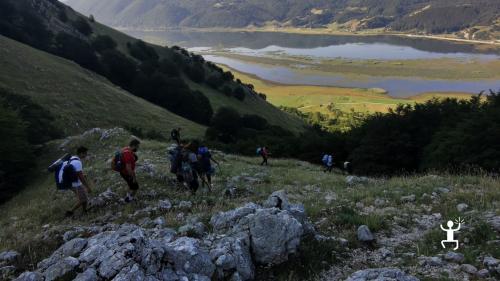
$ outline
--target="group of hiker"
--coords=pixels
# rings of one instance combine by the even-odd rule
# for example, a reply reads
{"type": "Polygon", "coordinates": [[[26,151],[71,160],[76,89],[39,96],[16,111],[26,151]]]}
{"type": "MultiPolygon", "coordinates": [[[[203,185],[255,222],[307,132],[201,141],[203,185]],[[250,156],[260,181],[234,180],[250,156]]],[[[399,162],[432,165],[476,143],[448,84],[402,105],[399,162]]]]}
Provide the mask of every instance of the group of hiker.
{"type": "MultiPolygon", "coordinates": [[[[198,144],[197,142],[182,142],[180,134],[182,128],[177,128],[171,131],[171,138],[176,144],[174,148],[170,149],[168,153],[171,166],[170,172],[175,174],[180,187],[186,186],[194,195],[200,186],[200,182],[210,190],[212,189],[212,177],[215,171],[211,163],[219,164],[212,156],[207,146],[198,144]]],[[[66,217],[71,217],[77,209],[82,208],[83,213],[87,213],[88,195],[92,191],[90,183],[86,178],[83,172],[83,161],[87,157],[88,149],[82,146],[77,148],[75,155],[67,154],[49,166],[48,170],[55,173],[55,177],[56,185],[59,190],[71,190],[77,198],[77,202],[72,209],[66,212],[66,217]]],[[[139,185],[136,174],[136,163],[138,159],[137,152],[140,146],[140,140],[133,138],[128,145],[116,152],[111,161],[111,169],[118,172],[128,186],[128,190],[123,200],[126,203],[132,202],[139,188],[139,185]]]]}
{"type": "MultiPolygon", "coordinates": [[[[200,187],[200,180],[202,186],[206,186],[210,192],[212,189],[212,178],[216,169],[212,166],[212,162],[219,166],[219,164],[213,157],[208,147],[195,141],[189,142],[181,140],[181,128],[176,128],[171,131],[171,138],[176,144],[168,150],[168,157],[170,161],[170,172],[176,175],[179,188],[185,187],[194,195],[200,187]]],[[[88,194],[92,192],[90,183],[86,178],[83,172],[83,165],[82,160],[87,157],[88,151],[86,147],[80,146],[76,151],[76,155],[72,156],[68,154],[55,162],[49,167],[49,171],[54,172],[57,186],[59,190],[71,190],[75,195],[78,201],[71,210],[66,211],[66,216],[71,217],[77,209],[82,208],[84,214],[87,210],[88,194]]],[[[118,172],[128,186],[128,190],[123,200],[126,204],[133,201],[139,188],[136,172],[136,163],[138,159],[137,152],[141,144],[139,140],[134,138],[130,141],[128,145],[116,152],[111,161],[111,169],[118,172]]],[[[323,172],[332,172],[334,164],[333,155],[325,153],[322,158],[324,168],[323,172]]],[[[268,161],[270,154],[267,147],[263,146],[256,149],[256,154],[262,157],[261,166],[268,165],[268,161]]],[[[350,162],[344,162],[344,170],[350,173],[352,168],[350,162]]]]}
{"type": "MultiPolygon", "coordinates": [[[[331,172],[333,171],[334,163],[334,158],[332,154],[324,153],[321,160],[323,164],[323,172],[331,172]]],[[[342,166],[343,170],[344,173],[351,174],[352,172],[352,166],[351,162],[347,161],[345,161],[342,166]]]]}

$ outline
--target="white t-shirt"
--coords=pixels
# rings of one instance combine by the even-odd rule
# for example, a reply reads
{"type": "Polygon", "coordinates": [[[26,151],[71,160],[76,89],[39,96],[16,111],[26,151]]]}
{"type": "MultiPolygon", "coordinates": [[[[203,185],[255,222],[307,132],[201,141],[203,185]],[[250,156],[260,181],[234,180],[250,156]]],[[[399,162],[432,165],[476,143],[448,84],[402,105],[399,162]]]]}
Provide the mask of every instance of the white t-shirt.
{"type": "MultiPolygon", "coordinates": [[[[79,157],[75,156],[72,156],[70,160],[74,168],[77,173],[83,171],[83,166],[81,161],[79,157]]],[[[59,172],[59,182],[62,182],[63,172],[64,168],[68,163],[68,161],[64,161],[66,162],[63,162],[62,166],[59,172]]],[[[72,187],[78,187],[82,185],[82,184],[79,178],[78,181],[72,183],[72,187]]]]}

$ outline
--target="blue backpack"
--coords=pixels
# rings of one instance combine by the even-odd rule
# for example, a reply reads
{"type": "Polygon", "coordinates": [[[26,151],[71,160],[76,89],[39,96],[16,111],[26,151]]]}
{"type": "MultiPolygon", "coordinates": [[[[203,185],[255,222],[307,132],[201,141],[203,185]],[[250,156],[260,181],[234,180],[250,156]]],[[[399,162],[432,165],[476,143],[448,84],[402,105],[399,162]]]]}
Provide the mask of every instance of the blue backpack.
{"type": "Polygon", "coordinates": [[[257,155],[261,155],[262,150],[263,149],[259,147],[258,149],[257,147],[256,153],[257,155]]]}

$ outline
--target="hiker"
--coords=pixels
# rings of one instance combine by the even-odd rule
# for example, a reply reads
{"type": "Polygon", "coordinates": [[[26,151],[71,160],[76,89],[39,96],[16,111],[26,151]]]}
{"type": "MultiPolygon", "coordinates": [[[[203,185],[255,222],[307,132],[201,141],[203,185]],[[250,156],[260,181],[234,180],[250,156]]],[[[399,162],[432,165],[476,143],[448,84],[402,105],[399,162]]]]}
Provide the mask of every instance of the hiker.
{"type": "Polygon", "coordinates": [[[208,186],[209,191],[211,191],[212,187],[212,175],[214,174],[215,170],[210,163],[213,162],[218,165],[220,164],[214,159],[213,158],[207,146],[201,145],[198,149],[199,171],[202,182],[208,186]]]}
{"type": "Polygon", "coordinates": [[[121,161],[120,174],[127,184],[129,188],[129,190],[124,200],[128,203],[132,201],[137,192],[139,188],[135,171],[136,163],[138,159],[136,153],[138,150],[141,142],[137,139],[132,139],[127,147],[123,148],[121,151],[121,161]]]}
{"type": "Polygon", "coordinates": [[[170,172],[176,175],[178,184],[183,182],[184,181],[180,172],[180,168],[182,163],[182,154],[183,146],[181,145],[177,145],[173,148],[169,149],[168,154],[169,154],[170,168],[170,172]]]}
{"type": "Polygon", "coordinates": [[[343,165],[344,167],[344,171],[348,174],[352,174],[352,166],[351,162],[347,161],[345,161],[343,165]]]}
{"type": "Polygon", "coordinates": [[[269,155],[268,148],[264,146],[264,147],[258,149],[258,154],[260,154],[263,159],[261,166],[266,165],[267,167],[268,163],[268,159],[269,155]]]}
{"type": "Polygon", "coordinates": [[[171,132],[171,139],[175,141],[179,146],[181,143],[181,138],[180,133],[181,129],[180,127],[178,128],[174,128],[171,132]]]}
{"type": "Polygon", "coordinates": [[[198,175],[198,171],[200,170],[197,156],[195,152],[197,149],[197,145],[193,143],[189,143],[184,145],[182,149],[179,168],[178,169],[178,179],[181,178],[183,182],[187,185],[193,195],[195,194],[199,186],[198,175]]]}
{"type": "Polygon", "coordinates": [[[73,216],[75,211],[81,207],[82,208],[82,212],[84,215],[87,211],[88,193],[91,193],[91,189],[85,176],[83,173],[83,169],[82,160],[86,158],[88,149],[82,146],[77,149],[77,153],[68,160],[64,162],[59,170],[59,182],[63,182],[65,177],[74,177],[71,181],[71,189],[76,196],[78,201],[71,210],[66,211],[66,217],[73,216]]]}
{"type": "Polygon", "coordinates": [[[332,172],[333,166],[333,156],[330,154],[325,154],[323,157],[323,162],[325,166],[324,172],[332,172]]]}

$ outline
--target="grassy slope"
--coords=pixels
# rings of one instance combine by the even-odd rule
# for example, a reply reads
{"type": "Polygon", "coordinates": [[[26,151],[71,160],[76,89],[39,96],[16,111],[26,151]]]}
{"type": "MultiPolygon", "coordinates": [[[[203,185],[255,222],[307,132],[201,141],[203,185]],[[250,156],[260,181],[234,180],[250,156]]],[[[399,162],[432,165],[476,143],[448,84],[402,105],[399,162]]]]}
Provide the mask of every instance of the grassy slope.
{"type": "MultiPolygon", "coordinates": [[[[140,209],[156,206],[158,200],[167,198],[175,203],[181,200],[191,200],[194,206],[189,215],[198,215],[206,224],[211,215],[219,211],[234,208],[251,201],[260,202],[275,190],[286,189],[292,202],[303,202],[313,222],[322,221],[317,227],[321,234],[347,238],[350,244],[347,251],[363,247],[356,242],[356,228],[361,224],[367,224],[376,234],[387,233],[396,224],[410,229],[416,225],[412,218],[440,212],[444,219],[459,216],[455,206],[459,203],[466,203],[477,212],[467,214],[466,218],[468,226],[485,223],[481,212],[496,210],[500,198],[499,182],[493,178],[478,176],[417,176],[372,180],[365,184],[351,187],[346,184],[343,176],[339,174],[326,174],[320,171],[320,167],[295,160],[281,159],[271,159],[269,167],[260,167],[259,159],[215,153],[216,159],[222,163],[215,178],[215,189],[213,193],[200,192],[195,196],[189,196],[187,192],[180,191],[169,181],[165,181],[165,173],[169,178],[167,160],[163,157],[166,144],[145,140],[139,154],[138,177],[142,187],[138,203],[129,205],[113,205],[93,210],[85,217],[77,216],[72,220],[63,218],[64,211],[75,201],[71,193],[55,191],[52,175],[42,173],[34,183],[0,208],[0,249],[18,249],[24,256],[24,263],[29,267],[48,255],[58,245],[56,233],[75,226],[90,225],[109,213],[118,215],[114,222],[139,223],[145,215],[128,217],[140,209]],[[231,178],[243,175],[258,178],[258,182],[238,180],[234,183],[240,191],[248,191],[235,198],[222,197],[223,189],[231,178]],[[355,204],[359,202],[367,206],[373,205],[376,198],[384,199],[393,209],[365,214],[357,210],[355,204]],[[430,194],[438,187],[448,187],[453,191],[440,196],[437,201],[431,201],[423,193],[430,194]],[[153,176],[140,170],[144,162],[152,163],[157,174],[153,176]],[[399,198],[411,194],[417,195],[415,204],[402,204],[399,198]],[[45,229],[50,229],[53,240],[40,240],[45,229]]],[[[66,148],[84,144],[90,148],[90,158],[83,163],[89,178],[96,183],[93,196],[110,188],[121,196],[125,193],[125,185],[116,173],[112,172],[106,162],[111,156],[115,148],[130,137],[126,134],[116,135],[104,141],[99,141],[99,135],[88,134],[82,138],[74,138],[66,148]]],[[[280,271],[274,280],[310,280],[311,275],[292,274],[295,278],[289,279],[289,271],[299,271],[324,266],[323,261],[334,263],[323,250],[328,249],[328,244],[320,244],[317,253],[308,252],[305,244],[306,263],[280,271]]],[[[405,263],[416,263],[419,254],[432,255],[444,251],[432,245],[439,245],[439,236],[432,232],[422,238],[420,245],[413,244],[399,251],[418,253],[413,260],[404,259],[405,263]]],[[[471,242],[460,251],[473,258],[477,251],[498,255],[498,250],[486,245],[485,241],[471,242]]],[[[178,211],[173,210],[168,212],[152,212],[151,219],[161,216],[165,218],[168,227],[178,227],[181,223],[176,219],[178,211]]],[[[59,142],[53,142],[40,162],[47,162],[59,154],[59,142]]],[[[473,232],[469,229],[461,232],[461,238],[473,232]]],[[[476,265],[479,261],[467,261],[476,265]]]]}
{"type": "Polygon", "coordinates": [[[57,126],[65,130],[65,134],[72,134],[93,127],[103,127],[126,126],[143,128],[144,132],[153,129],[162,133],[167,136],[171,128],[175,126],[180,126],[186,129],[186,134],[193,137],[201,137],[204,133],[204,127],[176,115],[166,110],[134,96],[113,85],[106,79],[82,68],[74,63],[35,49],[4,37],[0,36],[0,86],[8,89],[17,94],[28,95],[35,101],[53,113],[57,120],[57,126]]]}
{"type": "MultiPolygon", "coordinates": [[[[304,130],[304,125],[303,121],[287,113],[280,110],[268,103],[254,96],[247,95],[244,101],[240,101],[232,97],[228,97],[219,91],[212,89],[207,85],[194,82],[185,77],[185,80],[192,89],[200,90],[203,93],[208,97],[214,110],[215,111],[222,106],[227,106],[232,107],[242,114],[256,114],[261,116],[268,120],[269,123],[291,130],[293,132],[300,132],[304,130]]],[[[126,43],[137,40],[121,32],[96,22],[97,23],[92,23],[93,29],[95,34],[99,34],[111,36],[118,44],[118,49],[123,52],[127,53],[126,43]]],[[[153,44],[160,56],[165,57],[171,56],[173,51],[171,49],[161,48],[153,44]]],[[[209,73],[213,70],[205,68],[206,72],[209,73]]],[[[209,74],[206,75],[208,78],[209,74]]]]}

